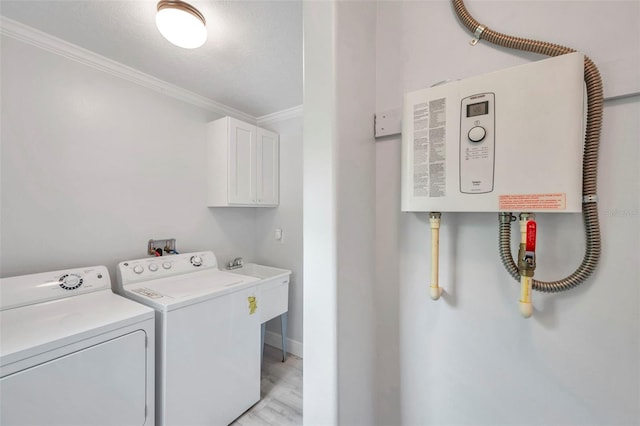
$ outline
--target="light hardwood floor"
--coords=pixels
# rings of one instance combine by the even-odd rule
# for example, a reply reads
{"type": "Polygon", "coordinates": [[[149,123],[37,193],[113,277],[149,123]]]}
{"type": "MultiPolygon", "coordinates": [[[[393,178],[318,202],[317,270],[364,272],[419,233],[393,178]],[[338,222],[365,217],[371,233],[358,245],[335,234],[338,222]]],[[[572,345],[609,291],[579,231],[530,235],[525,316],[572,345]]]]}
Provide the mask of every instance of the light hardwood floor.
{"type": "Polygon", "coordinates": [[[286,362],[282,363],[282,355],[281,350],[265,344],[261,381],[261,400],[234,422],[231,426],[261,426],[265,425],[284,426],[302,425],[302,359],[289,353],[286,362]]]}

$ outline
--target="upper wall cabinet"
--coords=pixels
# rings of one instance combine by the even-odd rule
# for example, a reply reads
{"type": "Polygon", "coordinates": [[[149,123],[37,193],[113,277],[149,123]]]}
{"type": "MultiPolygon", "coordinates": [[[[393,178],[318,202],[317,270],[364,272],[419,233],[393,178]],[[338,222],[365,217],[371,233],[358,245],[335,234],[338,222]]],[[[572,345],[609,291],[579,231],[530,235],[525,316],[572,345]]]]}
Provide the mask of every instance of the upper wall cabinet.
{"type": "Polygon", "coordinates": [[[207,135],[208,193],[208,207],[247,206],[260,207],[277,206],[279,202],[279,136],[275,133],[230,117],[225,117],[207,124],[207,135]]]}

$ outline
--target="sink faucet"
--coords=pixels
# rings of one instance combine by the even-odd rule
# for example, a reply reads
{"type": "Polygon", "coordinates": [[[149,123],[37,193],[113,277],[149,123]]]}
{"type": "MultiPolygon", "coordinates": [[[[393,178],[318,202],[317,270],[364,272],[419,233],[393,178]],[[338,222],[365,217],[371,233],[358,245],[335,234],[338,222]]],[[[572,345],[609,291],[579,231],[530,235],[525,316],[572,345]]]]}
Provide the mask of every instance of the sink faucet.
{"type": "Polygon", "coordinates": [[[234,269],[241,268],[243,265],[243,261],[242,257],[237,257],[232,261],[228,263],[227,268],[228,269],[234,269]]]}

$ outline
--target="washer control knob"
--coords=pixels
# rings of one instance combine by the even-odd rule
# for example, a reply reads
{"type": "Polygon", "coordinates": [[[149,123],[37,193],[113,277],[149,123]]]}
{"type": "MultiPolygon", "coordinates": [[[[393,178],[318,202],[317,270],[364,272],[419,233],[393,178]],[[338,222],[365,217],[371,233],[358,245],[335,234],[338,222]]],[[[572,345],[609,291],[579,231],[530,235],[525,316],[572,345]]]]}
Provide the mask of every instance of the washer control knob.
{"type": "Polygon", "coordinates": [[[164,269],[170,269],[172,266],[173,265],[169,262],[165,262],[161,264],[164,269]]]}
{"type": "Polygon", "coordinates": [[[192,256],[191,255],[190,261],[192,265],[198,267],[202,265],[202,259],[200,256],[196,255],[192,256]]]}
{"type": "Polygon", "coordinates": [[[484,139],[486,135],[486,131],[483,127],[479,126],[474,126],[476,127],[471,128],[468,134],[468,137],[471,142],[475,142],[476,143],[480,142],[484,139]]]}
{"type": "Polygon", "coordinates": [[[158,269],[158,265],[154,263],[152,263],[148,265],[148,269],[153,272],[157,271],[158,269]]]}
{"type": "Polygon", "coordinates": [[[141,274],[144,270],[144,269],[141,265],[137,265],[133,267],[133,271],[137,274],[141,274]]]}
{"type": "Polygon", "coordinates": [[[81,286],[83,282],[82,277],[76,274],[65,274],[59,278],[59,286],[66,290],[74,290],[81,286]]]}

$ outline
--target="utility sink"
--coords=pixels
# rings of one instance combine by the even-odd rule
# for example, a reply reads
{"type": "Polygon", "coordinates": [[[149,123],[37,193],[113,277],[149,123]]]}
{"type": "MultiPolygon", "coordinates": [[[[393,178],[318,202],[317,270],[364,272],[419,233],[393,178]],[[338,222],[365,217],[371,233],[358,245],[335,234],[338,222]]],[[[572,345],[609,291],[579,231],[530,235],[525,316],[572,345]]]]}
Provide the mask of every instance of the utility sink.
{"type": "Polygon", "coordinates": [[[249,276],[255,277],[263,280],[268,279],[280,277],[288,277],[291,273],[291,271],[283,269],[251,263],[245,263],[242,267],[233,269],[229,269],[228,272],[249,276]]]}
{"type": "Polygon", "coordinates": [[[240,268],[228,270],[228,272],[258,278],[262,280],[257,282],[258,290],[258,304],[262,323],[288,312],[288,292],[291,271],[283,269],[251,263],[246,263],[240,268]]]}
{"type": "Polygon", "coordinates": [[[261,280],[257,282],[258,291],[257,294],[257,304],[260,315],[261,325],[261,345],[264,349],[264,341],[266,330],[266,322],[280,316],[282,333],[281,336],[282,340],[283,362],[286,360],[286,346],[289,285],[291,270],[282,269],[253,263],[246,263],[242,267],[228,270],[228,272],[257,278],[261,280]]]}

